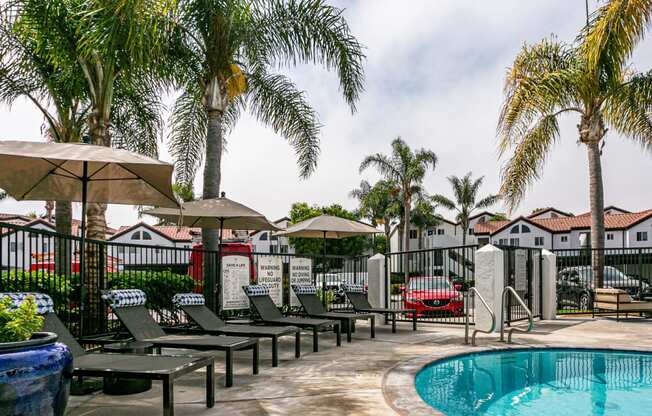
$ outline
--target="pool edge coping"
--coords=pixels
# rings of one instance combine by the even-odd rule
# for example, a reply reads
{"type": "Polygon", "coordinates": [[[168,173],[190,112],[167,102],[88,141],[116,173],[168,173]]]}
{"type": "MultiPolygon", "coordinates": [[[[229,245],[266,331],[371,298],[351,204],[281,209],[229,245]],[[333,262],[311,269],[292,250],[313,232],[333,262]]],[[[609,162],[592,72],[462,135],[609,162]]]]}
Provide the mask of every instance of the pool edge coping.
{"type": "Polygon", "coordinates": [[[382,393],[386,403],[398,414],[402,416],[446,416],[445,414],[431,407],[421,398],[417,392],[414,380],[418,372],[430,364],[449,359],[474,353],[478,353],[511,350],[550,349],[558,348],[565,349],[580,349],[652,353],[652,347],[632,346],[601,346],[582,344],[575,344],[571,345],[559,343],[539,344],[515,344],[474,346],[461,344],[447,346],[439,351],[399,362],[384,373],[382,381],[382,393]]]}

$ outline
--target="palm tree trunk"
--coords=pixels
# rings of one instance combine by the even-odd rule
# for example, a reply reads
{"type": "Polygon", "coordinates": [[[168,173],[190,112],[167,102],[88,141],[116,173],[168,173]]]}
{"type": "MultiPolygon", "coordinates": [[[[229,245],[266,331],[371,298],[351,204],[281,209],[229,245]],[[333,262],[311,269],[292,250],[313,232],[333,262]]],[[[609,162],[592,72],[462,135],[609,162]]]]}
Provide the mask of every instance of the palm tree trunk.
{"type": "Polygon", "coordinates": [[[384,227],[384,231],[386,239],[386,245],[385,254],[391,252],[390,235],[391,230],[390,227],[389,220],[385,218],[384,227]]]}
{"type": "Polygon", "coordinates": [[[604,196],[602,174],[600,149],[598,140],[593,140],[587,143],[589,167],[590,195],[591,225],[591,239],[592,265],[595,289],[603,287],[604,277],[604,235],[605,231],[604,220],[604,196]]]}
{"type": "MultiPolygon", "coordinates": [[[[55,240],[54,252],[55,262],[55,273],[60,276],[69,276],[71,271],[71,263],[72,241],[68,239],[60,237],[56,237],[55,240]]],[[[55,208],[55,213],[56,233],[64,235],[71,235],[72,210],[70,201],[56,201],[55,208]]]]}
{"type": "MultiPolygon", "coordinates": [[[[221,163],[223,138],[222,123],[222,112],[219,110],[207,108],[207,133],[205,163],[203,179],[203,193],[202,195],[204,199],[215,198],[220,196],[221,171],[221,163]]],[[[219,287],[221,277],[217,275],[217,254],[219,239],[219,232],[215,229],[202,229],[202,242],[204,250],[204,294],[210,308],[215,309],[216,301],[216,287],[219,287]]]]}
{"type": "Polygon", "coordinates": [[[468,229],[468,221],[464,220],[460,222],[460,224],[462,228],[462,245],[465,246],[466,244],[467,235],[468,229]]]}

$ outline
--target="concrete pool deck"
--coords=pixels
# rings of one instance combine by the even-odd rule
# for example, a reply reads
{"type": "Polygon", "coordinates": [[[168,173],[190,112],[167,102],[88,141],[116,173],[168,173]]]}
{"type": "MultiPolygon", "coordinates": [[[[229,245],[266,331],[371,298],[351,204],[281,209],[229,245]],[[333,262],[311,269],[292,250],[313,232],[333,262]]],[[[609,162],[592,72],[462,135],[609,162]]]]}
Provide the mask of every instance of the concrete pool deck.
{"type": "MultiPolygon", "coordinates": [[[[368,328],[360,324],[351,344],[343,340],[342,347],[336,349],[333,334],[327,333],[320,335],[320,353],[311,353],[311,337],[306,333],[302,340],[302,358],[294,360],[293,337],[281,338],[280,367],[271,368],[271,348],[268,341],[261,340],[261,366],[259,375],[250,375],[249,352],[236,354],[234,387],[223,388],[224,367],[222,354],[218,353],[216,361],[217,381],[215,408],[207,409],[204,404],[204,373],[196,372],[179,379],[175,385],[175,415],[386,415],[409,414],[437,414],[430,408],[418,406],[419,400],[405,389],[413,389],[413,371],[436,358],[489,348],[505,347],[497,341],[498,335],[478,334],[478,347],[464,346],[464,328],[460,326],[420,324],[417,332],[411,331],[411,323],[403,322],[398,324],[398,334],[391,334],[391,326],[377,325],[376,339],[370,339],[368,328]]],[[[536,322],[532,334],[513,334],[516,346],[574,346],[652,350],[652,320],[634,319],[617,321],[610,318],[563,318],[558,320],[536,322]]],[[[155,382],[151,390],[141,394],[122,396],[110,396],[99,393],[70,398],[66,415],[132,415],[145,416],[162,414],[162,393],[160,384],[155,382]]]]}

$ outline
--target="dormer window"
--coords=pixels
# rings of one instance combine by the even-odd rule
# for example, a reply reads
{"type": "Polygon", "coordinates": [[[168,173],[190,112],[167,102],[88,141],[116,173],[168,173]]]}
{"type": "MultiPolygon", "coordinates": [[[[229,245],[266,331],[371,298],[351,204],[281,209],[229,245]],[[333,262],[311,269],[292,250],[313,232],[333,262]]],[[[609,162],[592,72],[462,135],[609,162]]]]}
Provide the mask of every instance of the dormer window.
{"type": "Polygon", "coordinates": [[[141,232],[139,231],[135,232],[131,235],[131,240],[141,240],[141,232]]]}
{"type": "Polygon", "coordinates": [[[142,231],[142,239],[145,240],[152,240],[151,234],[150,233],[146,231],[142,231]]]}
{"type": "Polygon", "coordinates": [[[529,227],[525,225],[521,225],[521,233],[530,233],[531,231],[529,227]]]}
{"type": "Polygon", "coordinates": [[[512,227],[510,231],[510,234],[519,234],[520,231],[519,226],[520,225],[515,225],[517,226],[512,227]]]}

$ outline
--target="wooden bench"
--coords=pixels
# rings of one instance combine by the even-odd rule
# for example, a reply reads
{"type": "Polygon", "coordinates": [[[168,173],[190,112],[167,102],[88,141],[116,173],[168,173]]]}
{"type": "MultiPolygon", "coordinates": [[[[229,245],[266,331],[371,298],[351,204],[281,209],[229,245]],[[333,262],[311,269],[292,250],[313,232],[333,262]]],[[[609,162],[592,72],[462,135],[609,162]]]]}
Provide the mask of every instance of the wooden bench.
{"type": "Polygon", "coordinates": [[[625,291],[621,289],[605,288],[595,290],[594,310],[616,311],[617,320],[619,320],[620,314],[624,313],[626,317],[630,313],[641,313],[648,312],[652,313],[652,302],[648,301],[639,301],[633,300],[631,296],[625,291]]]}

